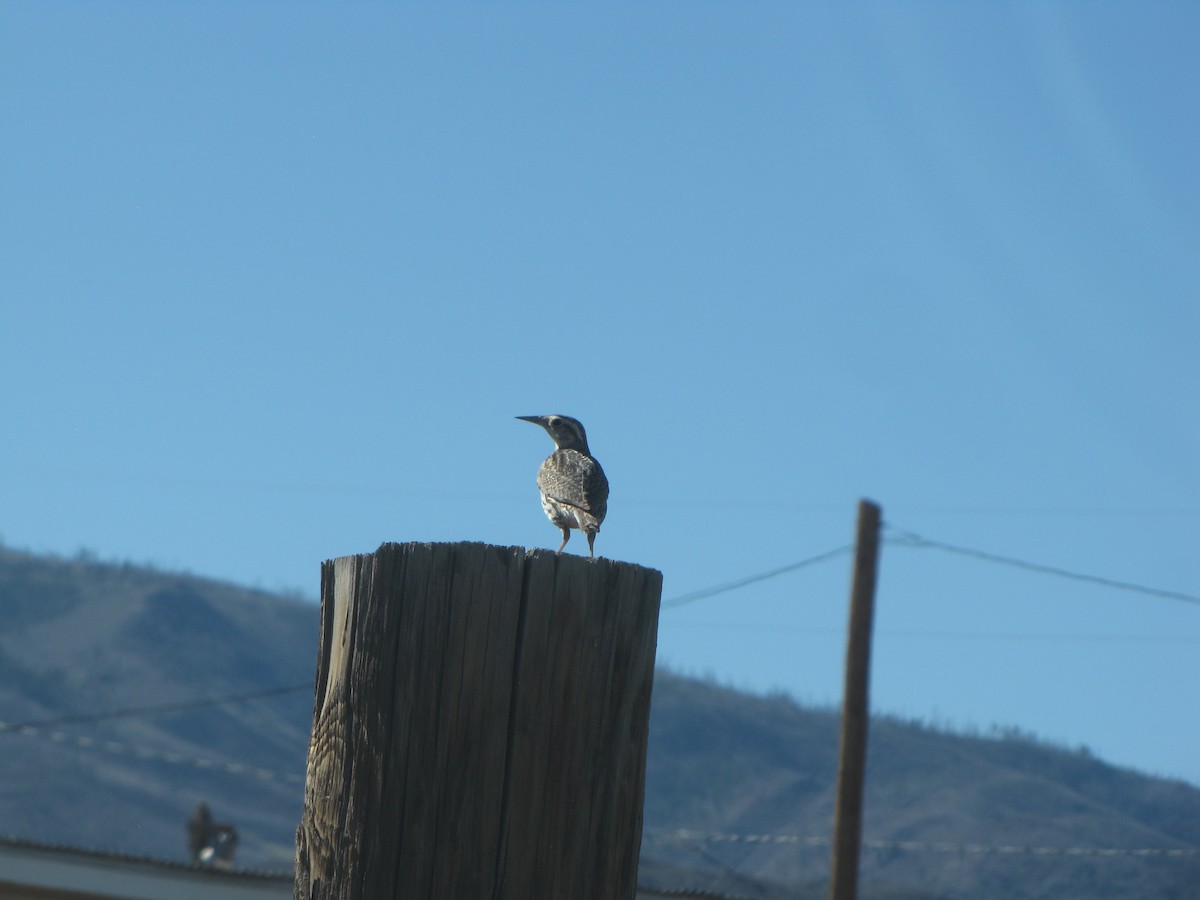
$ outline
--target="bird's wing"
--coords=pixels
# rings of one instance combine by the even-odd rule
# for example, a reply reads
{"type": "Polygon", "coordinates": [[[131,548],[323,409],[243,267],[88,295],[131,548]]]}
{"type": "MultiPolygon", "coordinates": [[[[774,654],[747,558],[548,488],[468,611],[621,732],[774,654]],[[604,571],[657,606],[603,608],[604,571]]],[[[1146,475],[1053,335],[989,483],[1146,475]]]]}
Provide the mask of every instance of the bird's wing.
{"type": "Polygon", "coordinates": [[[572,449],[555,451],[543,465],[538,476],[538,484],[541,491],[554,499],[588,512],[600,522],[605,516],[609,489],[607,480],[599,463],[587,455],[572,449]]]}

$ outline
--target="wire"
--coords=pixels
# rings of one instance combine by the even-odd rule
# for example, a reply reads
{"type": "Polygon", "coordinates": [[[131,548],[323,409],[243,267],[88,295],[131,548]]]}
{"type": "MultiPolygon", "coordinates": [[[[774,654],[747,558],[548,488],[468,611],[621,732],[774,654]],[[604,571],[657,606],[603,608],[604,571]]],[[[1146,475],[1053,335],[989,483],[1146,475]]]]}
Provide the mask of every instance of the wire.
{"type": "Polygon", "coordinates": [[[1023,560],[925,538],[913,532],[887,526],[895,535],[885,539],[887,543],[901,547],[931,548],[1025,570],[1142,594],[1200,605],[1200,596],[1165,590],[1064,569],[1057,567],[1023,560]]]}
{"type": "Polygon", "coordinates": [[[144,761],[156,761],[253,778],[263,781],[282,781],[301,784],[305,782],[304,776],[288,773],[283,773],[244,764],[228,762],[216,759],[190,756],[174,752],[154,750],[143,745],[137,745],[79,735],[70,735],[61,731],[44,728],[34,725],[19,725],[0,721],[0,734],[8,733],[28,737],[35,737],[88,750],[100,750],[112,754],[132,757],[144,761]]]}
{"type": "MultiPolygon", "coordinates": [[[[1133,848],[1037,846],[1017,845],[993,845],[930,841],[904,841],[863,839],[862,846],[867,849],[944,853],[954,853],[1051,856],[1148,857],[1200,857],[1200,848],[1190,847],[1137,847],[1133,848]]],[[[706,843],[787,844],[814,847],[827,847],[832,842],[830,838],[780,834],[745,834],[697,831],[688,829],[646,829],[647,833],[656,837],[681,843],[706,843]]]]}
{"type": "MultiPolygon", "coordinates": [[[[248,765],[151,749],[144,746],[69,734],[32,725],[18,725],[0,721],[0,734],[10,733],[117,755],[131,756],[143,761],[152,760],[257,779],[261,781],[305,784],[305,776],[293,773],[283,773],[248,765]]],[[[1200,848],[1113,848],[962,844],[938,842],[868,840],[861,842],[868,849],[948,853],[1097,856],[1176,857],[1199,857],[1200,848]]],[[[645,836],[690,844],[704,843],[785,844],[813,847],[828,847],[830,838],[781,834],[712,832],[682,828],[670,829],[646,828],[645,836]]]]}
{"type": "MultiPolygon", "coordinates": [[[[1200,605],[1200,596],[1092,575],[1045,564],[1037,563],[926,538],[913,532],[885,525],[890,534],[884,541],[890,545],[914,548],[930,548],[1034,572],[1152,596],[1200,605]]],[[[845,545],[821,554],[768,571],[752,575],[730,582],[698,590],[663,601],[662,608],[674,608],[734,590],[840,556],[853,550],[853,545],[845,545]]]]}
{"type": "Polygon", "coordinates": [[[270,688],[247,693],[225,695],[217,697],[172,703],[123,708],[104,712],[61,716],[47,719],[8,724],[5,730],[10,731],[25,728],[42,728],[46,727],[123,718],[143,717],[195,710],[265,698],[304,690],[313,691],[312,682],[302,684],[270,688]]]}
{"type": "Polygon", "coordinates": [[[665,601],[661,604],[663,608],[671,608],[680,606],[776,577],[805,567],[832,559],[847,553],[852,549],[852,545],[845,545],[821,554],[771,570],[753,575],[731,582],[691,592],[665,601]]]}
{"type": "MultiPolygon", "coordinates": [[[[909,639],[1003,641],[1035,641],[1039,640],[1061,642],[1070,641],[1090,643],[1160,643],[1175,644],[1200,642],[1200,635],[1173,633],[1143,633],[1139,634],[1088,632],[997,632],[954,630],[876,628],[874,634],[878,637],[909,639]]],[[[748,621],[737,622],[676,620],[671,623],[673,628],[717,629],[730,631],[769,632],[776,634],[795,634],[838,637],[845,634],[845,628],[832,626],[807,626],[748,621]]]]}
{"type": "Polygon", "coordinates": [[[755,884],[751,878],[717,857],[712,853],[705,849],[702,843],[694,842],[685,845],[689,850],[710,864],[721,870],[735,881],[747,884],[753,888],[755,884]]]}

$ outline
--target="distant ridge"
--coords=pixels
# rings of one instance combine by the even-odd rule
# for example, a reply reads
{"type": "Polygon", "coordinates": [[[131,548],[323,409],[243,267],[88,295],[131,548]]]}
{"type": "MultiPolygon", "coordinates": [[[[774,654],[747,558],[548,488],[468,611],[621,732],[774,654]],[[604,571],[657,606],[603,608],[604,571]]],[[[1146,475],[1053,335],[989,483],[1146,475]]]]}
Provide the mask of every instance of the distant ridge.
{"type": "MultiPolygon", "coordinates": [[[[1047,746],[1014,732],[996,738],[951,734],[885,717],[872,723],[863,865],[864,899],[923,900],[934,898],[1200,898],[1200,790],[1193,786],[1118,769],[1085,753],[1047,746]]],[[[180,704],[306,684],[313,676],[318,612],[314,605],[199,577],[85,559],[54,559],[0,548],[0,723],[30,723],[159,704],[180,704]]],[[[295,690],[207,707],[47,725],[21,733],[0,726],[0,834],[23,840],[73,845],[120,854],[184,860],[184,822],[201,799],[241,831],[240,864],[271,871],[290,868],[312,711],[312,694],[295,690]]],[[[642,879],[647,886],[758,898],[823,896],[837,747],[836,713],[804,708],[784,696],[759,697],[659,671],[651,722],[642,879]]]]}

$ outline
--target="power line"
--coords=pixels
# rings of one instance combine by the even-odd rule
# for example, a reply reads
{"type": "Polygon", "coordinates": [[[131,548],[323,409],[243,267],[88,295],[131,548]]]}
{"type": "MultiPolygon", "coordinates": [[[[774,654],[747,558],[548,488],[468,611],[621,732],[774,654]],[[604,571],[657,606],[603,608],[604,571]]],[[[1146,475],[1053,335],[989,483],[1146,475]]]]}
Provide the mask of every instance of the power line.
{"type": "Polygon", "coordinates": [[[695,591],[663,601],[662,608],[676,607],[740,588],[758,582],[770,579],[802,568],[832,559],[847,553],[852,549],[852,545],[845,545],[803,560],[764,572],[742,578],[735,581],[695,591]]]}
{"type": "MultiPolygon", "coordinates": [[[[305,783],[305,776],[278,772],[249,765],[152,749],[148,747],[66,733],[33,725],[20,725],[0,721],[0,732],[38,738],[91,750],[100,750],[111,754],[130,756],[143,761],[158,761],[274,782],[305,783]]],[[[866,849],[940,853],[1056,856],[1133,857],[1200,857],[1200,848],[1114,848],[1011,845],[992,845],[930,841],[867,840],[862,841],[866,849]]],[[[685,828],[669,829],[646,828],[645,835],[690,844],[709,844],[732,843],[754,845],[793,845],[813,847],[829,847],[830,837],[759,833],[711,832],[685,828]]]]}
{"type": "Polygon", "coordinates": [[[1142,594],[1200,605],[1200,596],[1193,595],[1097,576],[951,544],[926,538],[913,532],[888,527],[895,535],[885,539],[887,543],[903,547],[930,548],[1020,569],[1142,594]]]}
{"type": "MultiPolygon", "coordinates": [[[[874,632],[879,637],[907,639],[1001,641],[1041,641],[1095,643],[1152,643],[1179,644],[1200,642],[1200,635],[1173,633],[1038,632],[1034,631],[1010,631],[998,632],[940,629],[912,629],[878,628],[874,632]]],[[[795,625],[756,621],[698,621],[676,620],[671,622],[672,628],[688,628],[837,637],[845,634],[845,627],[795,625]]]]}
{"type": "MultiPolygon", "coordinates": [[[[885,525],[891,536],[885,537],[885,543],[896,546],[914,548],[929,548],[1034,572],[1152,596],[1200,605],[1200,596],[1117,580],[1006,556],[926,538],[913,532],[885,525]]],[[[803,560],[733,581],[698,590],[663,601],[662,608],[674,608],[734,590],[847,554],[853,545],[844,545],[803,560]]]]}
{"type": "Polygon", "coordinates": [[[171,703],[122,708],[103,712],[66,715],[47,719],[8,724],[1,731],[12,731],[24,728],[37,728],[124,718],[144,717],[202,709],[243,702],[305,690],[313,691],[313,683],[308,683],[263,689],[257,691],[171,703]]]}
{"type": "Polygon", "coordinates": [[[926,515],[996,516],[1067,517],[1190,517],[1200,515],[1200,508],[1190,507],[1043,507],[1021,506],[915,506],[904,504],[904,511],[926,515]]]}
{"type": "MultiPolygon", "coordinates": [[[[1200,847],[1138,847],[1130,848],[1023,845],[999,845],[934,841],[865,840],[861,843],[867,849],[941,853],[1049,856],[1128,857],[1200,857],[1200,847]]],[[[680,828],[675,830],[659,829],[647,829],[647,834],[663,839],[686,843],[717,844],[722,843],[793,845],[813,847],[828,847],[831,841],[830,837],[777,834],[745,834],[701,831],[680,828]]]]}
{"type": "Polygon", "coordinates": [[[160,751],[143,746],[79,735],[70,735],[64,732],[32,725],[13,724],[0,721],[0,734],[8,733],[28,737],[36,737],[56,743],[69,745],[88,750],[100,750],[111,754],[133,757],[142,761],[155,761],[254,778],[263,781],[280,781],[301,784],[305,781],[304,776],[288,773],[281,773],[249,765],[229,762],[210,758],[190,756],[169,751],[160,751]]]}

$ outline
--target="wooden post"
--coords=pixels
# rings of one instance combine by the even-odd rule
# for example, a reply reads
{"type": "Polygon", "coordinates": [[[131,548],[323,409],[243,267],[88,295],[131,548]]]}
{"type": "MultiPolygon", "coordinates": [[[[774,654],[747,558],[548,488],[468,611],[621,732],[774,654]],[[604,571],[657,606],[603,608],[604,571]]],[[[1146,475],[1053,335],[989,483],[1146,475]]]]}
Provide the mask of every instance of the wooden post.
{"type": "Polygon", "coordinates": [[[304,810],[297,836],[295,899],[302,900],[401,898],[408,900],[633,900],[640,842],[648,723],[662,574],[632,564],[474,543],[438,544],[383,544],[376,553],[324,562],[313,732],[309,750],[304,810]]]}
{"type": "Polygon", "coordinates": [[[848,635],[831,867],[830,900],[856,900],[857,890],[869,715],[868,698],[872,627],[881,511],[879,506],[863,499],[859,504],[848,635]]]}

